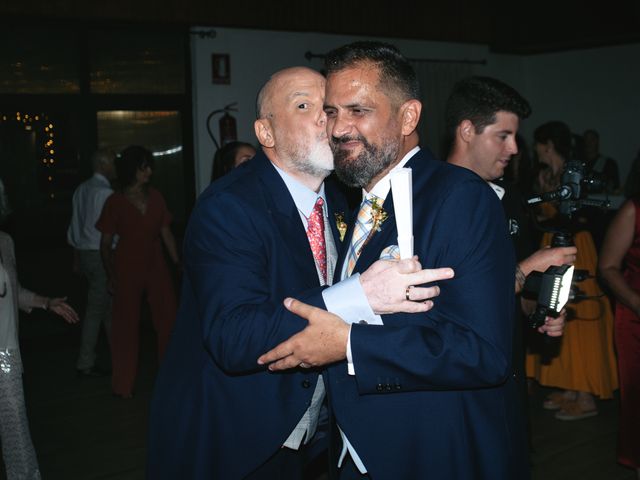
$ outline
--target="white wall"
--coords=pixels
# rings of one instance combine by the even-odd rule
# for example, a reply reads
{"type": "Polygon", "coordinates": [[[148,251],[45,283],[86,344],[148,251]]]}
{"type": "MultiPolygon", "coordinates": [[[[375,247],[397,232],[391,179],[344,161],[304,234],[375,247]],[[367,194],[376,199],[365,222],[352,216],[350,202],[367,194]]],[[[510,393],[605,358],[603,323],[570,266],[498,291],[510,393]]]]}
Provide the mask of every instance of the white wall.
{"type": "MultiPolygon", "coordinates": [[[[640,146],[640,136],[635,121],[640,111],[640,45],[586,50],[531,56],[499,55],[491,54],[487,46],[479,45],[378,38],[395,44],[407,58],[486,59],[488,65],[474,67],[474,73],[494,76],[512,85],[528,98],[533,108],[533,116],[522,125],[522,132],[530,143],[535,126],[549,120],[564,120],[576,134],[593,127],[601,133],[601,151],[618,160],[623,180],[640,146]]],[[[237,101],[239,111],[233,114],[238,124],[238,139],[255,144],[253,129],[255,96],[258,90],[271,73],[288,66],[303,65],[318,69],[322,67],[322,59],[305,60],[304,53],[308,51],[319,54],[346,43],[364,38],[360,37],[321,34],[216,28],[216,38],[192,38],[194,125],[196,164],[196,192],[201,192],[209,183],[211,163],[215,148],[206,131],[206,117],[211,111],[237,101]],[[214,85],[211,81],[211,53],[230,54],[231,85],[214,85]]],[[[218,133],[218,115],[212,125],[216,137],[218,133]]],[[[197,26],[194,31],[207,30],[197,26]]]]}
{"type": "MultiPolygon", "coordinates": [[[[314,33],[297,33],[216,28],[216,37],[202,39],[193,34],[192,41],[194,125],[196,164],[196,190],[199,194],[209,183],[212,158],[216,148],[206,132],[206,118],[209,113],[237,100],[239,111],[232,114],[237,119],[239,140],[255,143],[253,124],[255,117],[255,97],[260,87],[274,71],[290,66],[302,65],[321,70],[322,59],[305,60],[304,53],[310,51],[319,55],[341,45],[364,38],[314,33]],[[230,55],[231,85],[214,85],[211,81],[211,53],[225,53],[230,55]]],[[[379,39],[395,44],[407,58],[486,59],[488,50],[487,46],[475,45],[388,39],[379,39]]],[[[218,117],[215,116],[212,129],[218,140],[218,117]]],[[[194,31],[206,30],[198,26],[194,31]]]]}
{"type": "Polygon", "coordinates": [[[640,130],[638,124],[640,113],[640,44],[574,51],[525,57],[523,74],[525,81],[524,93],[533,105],[533,114],[523,127],[528,139],[532,139],[532,133],[536,126],[551,120],[561,120],[568,124],[574,133],[580,134],[586,129],[593,128],[599,132],[601,151],[617,160],[620,169],[621,181],[625,180],[633,160],[640,149],[640,130]]]}

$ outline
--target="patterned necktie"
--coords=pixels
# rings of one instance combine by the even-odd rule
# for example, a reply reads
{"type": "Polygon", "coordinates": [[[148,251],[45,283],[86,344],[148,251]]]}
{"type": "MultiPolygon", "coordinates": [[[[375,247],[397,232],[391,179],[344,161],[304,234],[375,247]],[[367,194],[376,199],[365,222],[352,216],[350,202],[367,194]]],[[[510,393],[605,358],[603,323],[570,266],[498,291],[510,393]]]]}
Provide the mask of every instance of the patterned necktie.
{"type": "Polygon", "coordinates": [[[314,258],[319,269],[324,283],[326,283],[327,277],[327,267],[326,248],[324,232],[324,219],[323,206],[324,202],[322,198],[318,197],[308,221],[307,235],[314,258]]]}
{"type": "Polygon", "coordinates": [[[379,200],[375,195],[367,195],[362,203],[355,223],[351,242],[348,253],[348,263],[345,277],[349,277],[351,274],[359,257],[364,244],[370,233],[373,226],[372,204],[374,199],[379,200]]]}

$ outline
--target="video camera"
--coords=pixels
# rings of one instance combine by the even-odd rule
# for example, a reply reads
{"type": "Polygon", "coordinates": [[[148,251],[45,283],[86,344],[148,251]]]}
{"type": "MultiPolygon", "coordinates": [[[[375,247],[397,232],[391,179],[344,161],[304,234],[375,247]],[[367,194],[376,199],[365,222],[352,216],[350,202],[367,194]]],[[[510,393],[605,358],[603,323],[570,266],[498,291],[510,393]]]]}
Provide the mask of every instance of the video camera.
{"type": "Polygon", "coordinates": [[[611,203],[607,200],[600,200],[586,197],[590,193],[599,193],[605,191],[606,187],[606,181],[599,176],[591,172],[587,172],[585,164],[577,160],[566,161],[564,170],[561,177],[561,186],[554,191],[546,192],[528,199],[527,203],[530,207],[544,202],[557,201],[559,204],[559,213],[569,216],[584,206],[592,206],[608,208],[611,203]]]}
{"type": "MultiPolygon", "coordinates": [[[[574,270],[573,265],[550,266],[545,272],[533,272],[527,277],[522,294],[536,300],[537,304],[536,310],[530,317],[531,327],[537,328],[543,325],[546,316],[557,316],[568,301],[578,301],[587,298],[575,284],[580,282],[591,276],[587,270],[574,270]]],[[[553,191],[543,193],[528,199],[527,204],[531,207],[540,203],[555,201],[559,205],[558,209],[560,214],[570,218],[572,214],[584,206],[594,206],[604,208],[609,207],[609,201],[588,198],[588,193],[599,193],[606,190],[606,182],[596,174],[588,172],[585,165],[581,161],[574,160],[565,162],[565,167],[560,180],[560,187],[553,191]]],[[[551,244],[552,247],[564,247],[574,245],[572,233],[568,230],[546,230],[554,233],[551,244]]]]}

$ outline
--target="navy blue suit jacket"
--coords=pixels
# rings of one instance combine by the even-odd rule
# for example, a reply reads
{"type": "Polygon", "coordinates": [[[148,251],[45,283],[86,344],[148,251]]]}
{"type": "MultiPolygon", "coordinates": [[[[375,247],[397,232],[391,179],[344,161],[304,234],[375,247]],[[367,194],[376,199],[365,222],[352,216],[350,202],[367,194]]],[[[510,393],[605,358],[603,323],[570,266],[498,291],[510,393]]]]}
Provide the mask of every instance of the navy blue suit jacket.
{"type": "MultiPolygon", "coordinates": [[[[515,390],[511,373],[511,351],[514,305],[514,257],[500,202],[488,185],[471,171],[436,160],[423,149],[406,164],[413,169],[414,249],[424,268],[453,267],[456,278],[440,282],[441,292],[432,310],[424,314],[399,314],[382,316],[384,326],[352,324],[351,345],[356,375],[348,376],[345,361],[329,367],[325,379],[336,418],[373,479],[414,479],[445,480],[464,479],[511,480],[523,478],[521,459],[516,457],[514,442],[522,440],[513,433],[515,390]]],[[[363,272],[377,259],[384,248],[398,243],[391,193],[383,205],[389,216],[363,249],[354,271],[363,272]]],[[[343,259],[338,259],[337,273],[343,259]]]]}
{"type": "MultiPolygon", "coordinates": [[[[190,219],[184,242],[184,274],[179,312],[172,337],[157,378],[151,406],[147,474],[150,479],[240,479],[256,469],[281,448],[309,405],[318,377],[316,371],[302,370],[273,374],[256,364],[258,357],[304,328],[307,322],[288,312],[281,304],[286,296],[300,296],[304,290],[321,292],[311,249],[299,213],[282,179],[263,153],[258,153],[254,159],[234,170],[206,190],[199,199],[190,219]]],[[[338,191],[327,181],[325,185],[330,221],[338,249],[340,242],[332,211],[345,211],[346,205],[338,191]]]]}

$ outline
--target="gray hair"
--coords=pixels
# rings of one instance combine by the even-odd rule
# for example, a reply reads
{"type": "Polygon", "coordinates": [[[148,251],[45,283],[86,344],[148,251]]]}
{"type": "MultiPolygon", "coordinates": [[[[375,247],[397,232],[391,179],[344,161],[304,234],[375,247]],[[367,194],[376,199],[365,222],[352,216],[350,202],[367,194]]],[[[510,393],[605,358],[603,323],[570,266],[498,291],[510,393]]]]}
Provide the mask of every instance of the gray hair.
{"type": "Polygon", "coordinates": [[[114,151],[105,147],[94,152],[91,157],[92,167],[95,172],[103,166],[114,162],[116,156],[114,151]]]}

